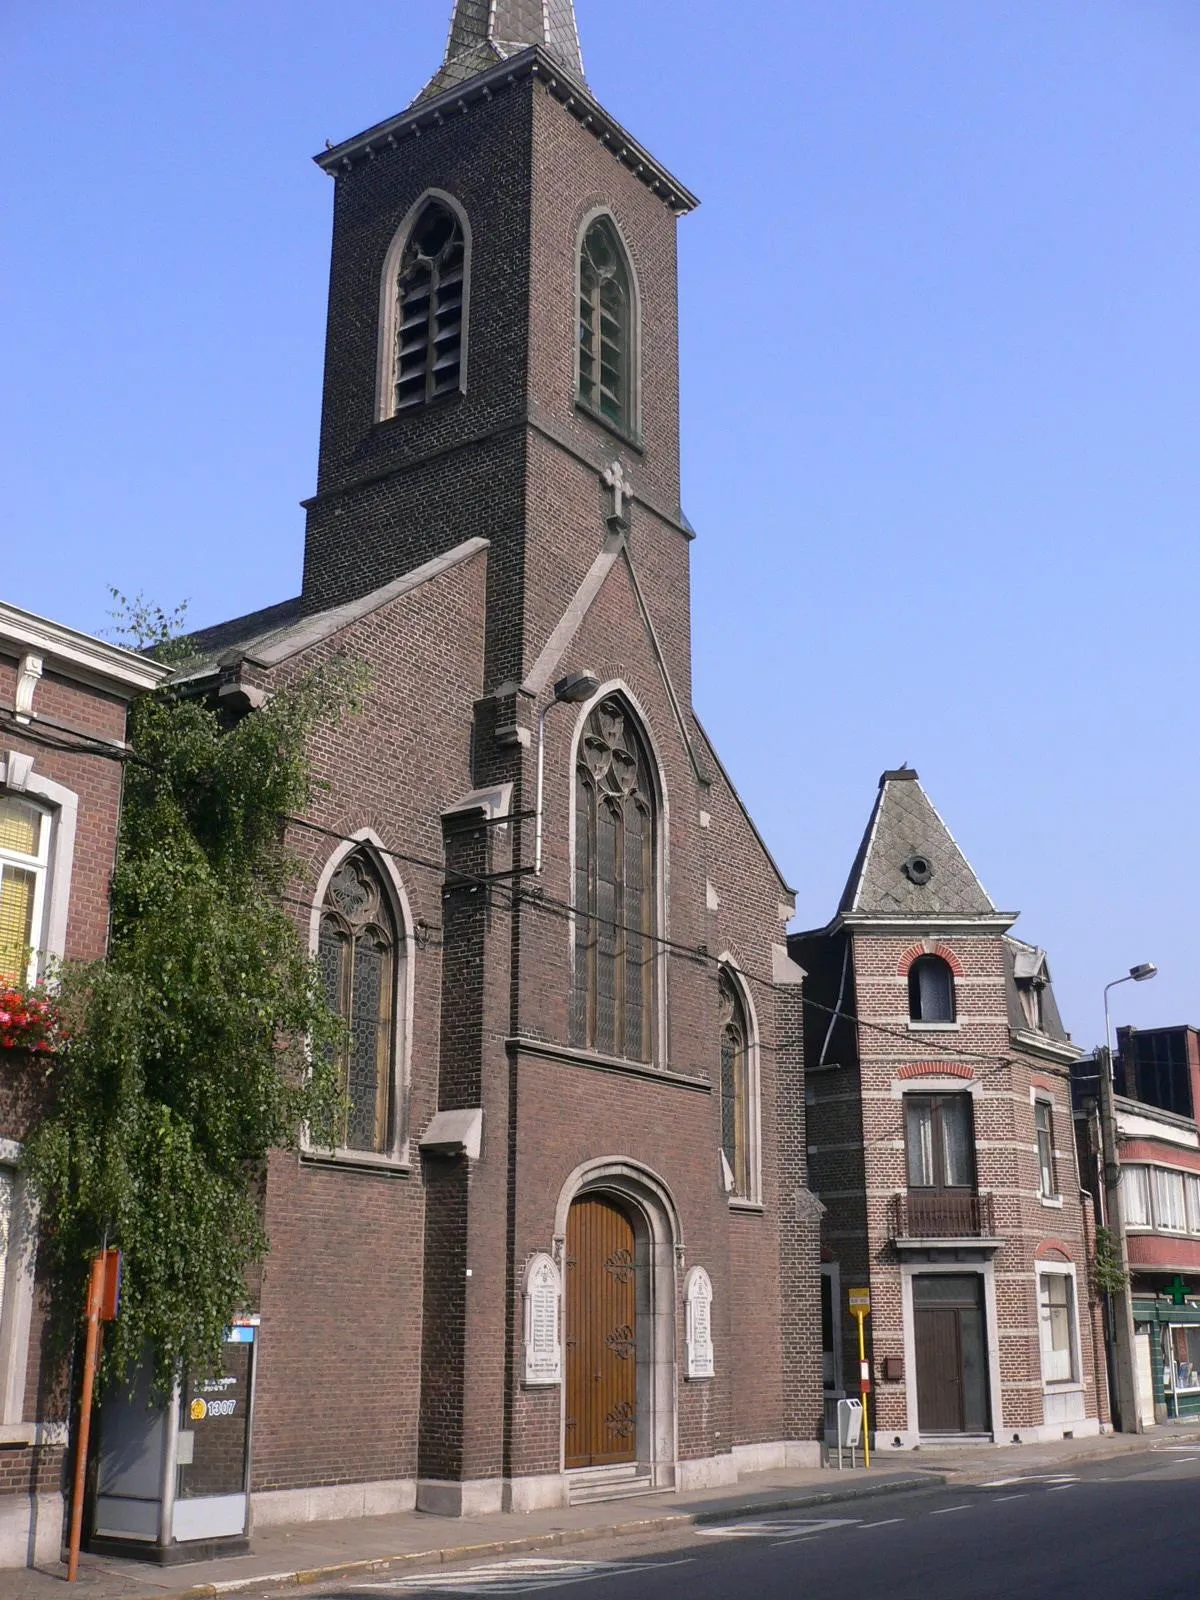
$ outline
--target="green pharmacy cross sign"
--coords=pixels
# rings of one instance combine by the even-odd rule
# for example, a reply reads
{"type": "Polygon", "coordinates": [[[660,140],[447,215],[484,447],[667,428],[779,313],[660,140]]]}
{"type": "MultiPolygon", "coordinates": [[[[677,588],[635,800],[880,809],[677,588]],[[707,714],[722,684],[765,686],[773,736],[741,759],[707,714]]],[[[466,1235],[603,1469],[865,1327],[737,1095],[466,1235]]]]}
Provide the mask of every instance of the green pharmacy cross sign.
{"type": "Polygon", "coordinates": [[[1179,1307],[1185,1305],[1190,1291],[1184,1283],[1181,1276],[1177,1274],[1173,1282],[1168,1287],[1173,1305],[1179,1307]]]}

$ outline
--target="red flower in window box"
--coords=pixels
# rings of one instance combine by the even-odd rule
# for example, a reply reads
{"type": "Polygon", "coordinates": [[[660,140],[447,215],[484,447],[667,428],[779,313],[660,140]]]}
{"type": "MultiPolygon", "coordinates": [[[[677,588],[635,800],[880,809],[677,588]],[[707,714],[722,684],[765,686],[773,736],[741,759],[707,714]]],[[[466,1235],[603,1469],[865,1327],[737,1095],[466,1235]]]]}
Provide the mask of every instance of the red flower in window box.
{"type": "Polygon", "coordinates": [[[25,990],[10,985],[0,984],[0,1050],[23,1050],[35,1053],[47,1053],[56,1049],[61,1039],[61,1018],[56,1004],[41,985],[25,990]]]}

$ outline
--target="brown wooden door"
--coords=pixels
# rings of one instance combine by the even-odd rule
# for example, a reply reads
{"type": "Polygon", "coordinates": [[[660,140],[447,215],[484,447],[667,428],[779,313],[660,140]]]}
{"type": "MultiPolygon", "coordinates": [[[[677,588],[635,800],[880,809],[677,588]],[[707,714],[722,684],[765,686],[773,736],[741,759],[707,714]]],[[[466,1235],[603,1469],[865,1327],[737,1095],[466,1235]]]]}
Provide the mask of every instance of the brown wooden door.
{"type": "Polygon", "coordinates": [[[960,1314],[957,1308],[917,1306],[915,1310],[915,1332],[919,1429],[921,1433],[962,1432],[964,1427],[960,1314]]]}
{"type": "Polygon", "coordinates": [[[624,1463],[636,1460],[637,1394],[637,1271],[634,1230],[627,1215],[617,1204],[601,1196],[587,1196],[575,1202],[569,1211],[566,1247],[566,1384],[565,1461],[568,1469],[624,1463]]]}

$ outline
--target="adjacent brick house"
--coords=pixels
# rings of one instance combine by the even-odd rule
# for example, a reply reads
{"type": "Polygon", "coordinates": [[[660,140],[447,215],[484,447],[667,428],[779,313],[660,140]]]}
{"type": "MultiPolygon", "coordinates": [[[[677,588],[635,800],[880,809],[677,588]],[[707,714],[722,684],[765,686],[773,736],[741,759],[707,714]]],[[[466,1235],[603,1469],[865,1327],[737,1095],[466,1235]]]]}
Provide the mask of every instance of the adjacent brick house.
{"type": "MultiPolygon", "coordinates": [[[[1180,1025],[1150,1029],[1119,1028],[1114,1074],[1114,1099],[1121,1206],[1126,1238],[1135,1331],[1134,1360],[1138,1413],[1144,1427],[1164,1420],[1200,1416],[1200,1029],[1180,1025]]],[[[1078,1061],[1072,1070],[1080,1166],[1097,1208],[1103,1207],[1103,1167],[1097,1118],[1098,1078],[1095,1060],[1078,1061]]]]}
{"type": "MultiPolygon", "coordinates": [[[[690,702],[689,527],[680,505],[675,225],[695,201],[593,98],[584,83],[571,4],[458,4],[445,66],[412,108],[318,157],[336,183],[323,422],[299,597],[201,634],[192,686],[249,715],[275,685],[338,653],[367,665],[366,709],[318,738],[312,755],[326,789],[290,835],[305,870],[297,920],[353,1033],[345,1064],[350,1107],[338,1149],[272,1158],[265,1198],[272,1247],[262,1285],[251,1496],[257,1524],[411,1507],[456,1514],[732,1481],[747,1468],[818,1457],[821,1417],[817,1209],[806,1187],[800,974],[785,950],[793,899],[714,752],[690,702]]],[[[112,1531],[142,1512],[113,1502],[112,1531]]]]}
{"type": "MultiPolygon", "coordinates": [[[[106,954],[110,881],[115,854],[129,700],[164,679],[167,670],[135,654],[8,605],[0,603],[0,983],[22,989],[40,979],[56,960],[93,961],[106,954]]],[[[34,1558],[57,1558],[60,1540],[66,1407],[60,1375],[43,1360],[44,1292],[37,1266],[36,1221],[19,1167],[20,1150],[43,1104],[41,1062],[22,1051],[0,1049],[0,1565],[22,1565],[34,1558]]]]}
{"type": "Polygon", "coordinates": [[[1107,1413],[1093,1353],[1100,1347],[1087,1300],[1092,1204],[1080,1191],[1071,1123],[1068,1069],[1080,1053],[1061,1027],[1043,951],[1010,936],[1014,915],[997,911],[910,769],[885,772],[872,815],[837,914],[827,928],[791,937],[790,952],[808,974],[805,986],[809,1162],[812,1186],[826,1207],[822,1229],[827,1393],[856,1392],[857,1353],[839,1314],[846,1287],[869,1285],[873,1426],[880,1452],[966,1436],[1026,1441],[1096,1433],[1107,1413]]]}

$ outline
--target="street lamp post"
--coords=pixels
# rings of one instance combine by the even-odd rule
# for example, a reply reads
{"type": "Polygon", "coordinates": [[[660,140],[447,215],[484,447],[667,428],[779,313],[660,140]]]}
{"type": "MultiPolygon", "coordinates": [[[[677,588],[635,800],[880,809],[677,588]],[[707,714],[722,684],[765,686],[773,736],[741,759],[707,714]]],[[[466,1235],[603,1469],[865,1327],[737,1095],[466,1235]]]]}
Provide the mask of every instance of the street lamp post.
{"type": "Polygon", "coordinates": [[[1102,1198],[1104,1202],[1105,1220],[1125,1283],[1118,1291],[1109,1294],[1109,1333],[1112,1369],[1116,1380],[1116,1411],[1121,1432],[1143,1432],[1137,1401],[1134,1355],[1134,1326],[1129,1281],[1128,1249],[1120,1184],[1120,1170],[1114,1095],[1111,1022],[1108,997],[1111,989],[1126,982],[1143,982],[1156,976],[1158,968],[1148,961],[1132,967],[1126,975],[1104,986],[1105,1044],[1099,1052],[1099,1104],[1103,1168],[1102,1198]]]}

